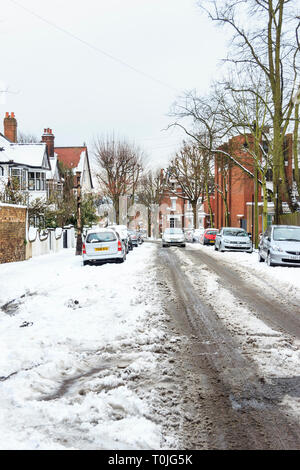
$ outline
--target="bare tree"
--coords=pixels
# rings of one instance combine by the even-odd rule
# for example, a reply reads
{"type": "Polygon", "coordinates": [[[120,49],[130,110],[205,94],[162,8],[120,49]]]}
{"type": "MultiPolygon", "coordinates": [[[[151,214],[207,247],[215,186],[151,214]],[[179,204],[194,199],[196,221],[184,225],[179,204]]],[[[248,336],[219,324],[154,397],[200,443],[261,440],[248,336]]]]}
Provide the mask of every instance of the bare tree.
{"type": "Polygon", "coordinates": [[[196,228],[197,224],[197,215],[198,203],[203,203],[205,195],[208,195],[208,190],[212,180],[209,163],[210,159],[209,153],[200,149],[196,142],[188,141],[183,141],[182,147],[176,154],[169,166],[167,172],[169,177],[166,182],[169,190],[172,194],[172,187],[169,182],[172,177],[176,180],[182,191],[182,193],[176,193],[177,196],[190,202],[192,207],[194,227],[196,228]]]}
{"type": "Polygon", "coordinates": [[[35,135],[31,134],[27,134],[23,132],[18,132],[18,134],[17,139],[18,143],[38,143],[41,141],[35,135]]]}
{"type": "Polygon", "coordinates": [[[142,175],[137,193],[137,202],[144,205],[148,210],[148,235],[151,236],[151,228],[152,220],[151,216],[153,211],[153,206],[159,205],[163,191],[164,187],[164,179],[160,169],[154,170],[150,169],[142,175]]]}
{"type": "Polygon", "coordinates": [[[104,196],[108,197],[112,202],[115,210],[117,223],[119,223],[119,217],[120,213],[119,200],[121,196],[129,195],[133,198],[140,178],[142,173],[143,165],[143,153],[138,147],[123,140],[117,140],[113,137],[104,139],[98,138],[94,145],[94,151],[95,161],[98,168],[97,178],[104,196]]]}
{"type": "Polygon", "coordinates": [[[253,172],[254,184],[254,223],[255,245],[258,246],[258,200],[259,186],[261,185],[263,189],[263,226],[267,227],[267,205],[269,194],[274,192],[268,190],[266,180],[268,171],[273,170],[272,151],[272,140],[269,132],[271,124],[270,115],[270,90],[265,82],[263,74],[253,73],[250,67],[246,77],[241,74],[235,74],[222,83],[216,83],[214,86],[214,93],[218,98],[219,105],[218,114],[218,119],[224,129],[228,128],[228,136],[234,136],[238,134],[244,137],[244,144],[240,145],[243,151],[237,159],[243,166],[249,166],[253,172]]]}
{"type": "Polygon", "coordinates": [[[206,11],[211,20],[229,28],[233,31],[233,38],[227,60],[243,70],[253,67],[261,71],[264,75],[271,91],[271,105],[269,109],[272,121],[273,140],[272,144],[273,160],[273,182],[277,200],[281,209],[281,193],[283,192],[291,210],[295,210],[291,192],[286,175],[284,163],[284,154],[285,136],[291,122],[294,105],[293,96],[299,85],[299,32],[300,26],[299,17],[296,13],[296,0],[251,0],[247,1],[233,0],[202,0],[198,5],[206,11]],[[278,186],[282,180],[282,189],[278,186]]]}

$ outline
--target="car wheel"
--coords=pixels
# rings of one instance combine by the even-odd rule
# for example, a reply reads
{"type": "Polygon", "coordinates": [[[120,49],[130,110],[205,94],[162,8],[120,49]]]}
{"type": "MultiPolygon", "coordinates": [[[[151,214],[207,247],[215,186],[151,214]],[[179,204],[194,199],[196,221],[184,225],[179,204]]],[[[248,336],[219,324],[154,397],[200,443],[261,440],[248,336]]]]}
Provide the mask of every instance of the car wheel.
{"type": "Polygon", "coordinates": [[[89,261],[83,261],[83,266],[85,266],[89,264],[89,261]]]}
{"type": "Polygon", "coordinates": [[[272,262],[270,253],[268,253],[267,258],[267,262],[268,266],[272,267],[276,265],[272,262]]]}
{"type": "Polygon", "coordinates": [[[224,252],[224,248],[223,250],[222,247],[221,242],[219,246],[219,251],[222,252],[224,252]]]}
{"type": "Polygon", "coordinates": [[[214,246],[214,250],[217,251],[218,251],[218,248],[216,244],[214,246]]]}
{"type": "Polygon", "coordinates": [[[258,254],[258,261],[260,262],[264,262],[264,259],[261,255],[259,251],[258,254]]]}
{"type": "Polygon", "coordinates": [[[187,245],[183,244],[180,246],[184,247],[187,245]]]}

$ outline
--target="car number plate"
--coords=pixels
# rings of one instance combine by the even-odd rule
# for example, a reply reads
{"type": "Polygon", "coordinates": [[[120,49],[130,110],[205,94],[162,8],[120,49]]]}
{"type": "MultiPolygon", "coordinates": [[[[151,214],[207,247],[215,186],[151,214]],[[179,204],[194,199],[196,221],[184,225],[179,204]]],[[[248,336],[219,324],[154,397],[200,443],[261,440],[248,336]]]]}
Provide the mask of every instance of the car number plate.
{"type": "Polygon", "coordinates": [[[289,256],[289,259],[296,260],[300,260],[300,256],[289,256]]]}
{"type": "Polygon", "coordinates": [[[103,247],[99,248],[95,248],[95,251],[107,251],[108,249],[108,247],[103,247]]]}

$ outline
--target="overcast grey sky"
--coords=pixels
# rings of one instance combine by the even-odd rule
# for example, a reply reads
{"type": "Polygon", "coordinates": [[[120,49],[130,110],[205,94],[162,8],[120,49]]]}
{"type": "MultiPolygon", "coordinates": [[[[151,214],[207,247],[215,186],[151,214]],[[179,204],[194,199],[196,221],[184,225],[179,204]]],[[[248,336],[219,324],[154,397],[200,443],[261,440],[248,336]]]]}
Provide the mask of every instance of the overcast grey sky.
{"type": "Polygon", "coordinates": [[[180,130],[162,131],[172,120],[167,115],[173,102],[186,90],[195,89],[204,93],[220,68],[220,60],[226,56],[226,44],[223,31],[212,24],[198,7],[196,0],[31,0],[2,0],[0,17],[1,65],[0,81],[11,91],[0,104],[1,116],[1,132],[3,118],[6,111],[15,112],[19,130],[39,137],[46,127],[53,128],[56,146],[82,145],[86,141],[91,154],[93,140],[98,135],[115,134],[141,146],[153,161],[163,165],[176,149],[184,136],[180,130]]]}

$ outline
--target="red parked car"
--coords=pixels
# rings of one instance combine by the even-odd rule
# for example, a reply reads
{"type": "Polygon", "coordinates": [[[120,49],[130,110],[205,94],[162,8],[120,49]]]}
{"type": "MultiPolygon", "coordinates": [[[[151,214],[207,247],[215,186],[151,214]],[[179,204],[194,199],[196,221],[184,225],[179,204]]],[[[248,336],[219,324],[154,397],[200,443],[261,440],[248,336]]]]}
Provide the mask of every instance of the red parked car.
{"type": "Polygon", "coordinates": [[[200,237],[200,243],[204,245],[214,245],[215,243],[216,236],[218,232],[218,229],[217,229],[210,228],[206,229],[200,237]]]}

